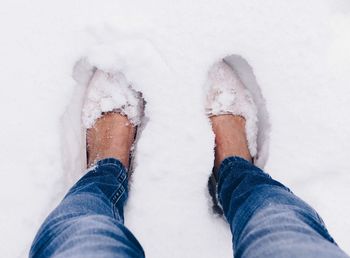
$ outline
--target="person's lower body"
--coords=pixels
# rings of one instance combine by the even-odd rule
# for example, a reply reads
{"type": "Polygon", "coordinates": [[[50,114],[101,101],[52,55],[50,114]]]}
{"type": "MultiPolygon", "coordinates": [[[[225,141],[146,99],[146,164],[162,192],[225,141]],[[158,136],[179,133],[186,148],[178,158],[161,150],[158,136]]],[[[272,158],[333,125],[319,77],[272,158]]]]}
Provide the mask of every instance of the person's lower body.
{"type": "MultiPolygon", "coordinates": [[[[294,195],[284,186],[252,164],[258,156],[256,116],[256,109],[249,93],[228,66],[221,62],[214,66],[209,75],[209,79],[212,86],[206,109],[215,135],[215,166],[218,173],[218,197],[225,216],[231,227],[235,257],[273,257],[315,257],[322,258],[347,257],[337,246],[328,233],[321,219],[313,209],[294,195]]],[[[60,204],[47,218],[36,236],[31,248],[30,257],[124,257],[145,257],[143,249],[131,232],[124,225],[123,209],[128,195],[128,177],[126,169],[129,165],[129,158],[137,127],[141,122],[143,102],[140,98],[140,94],[130,88],[122,73],[110,74],[97,70],[91,81],[83,111],[83,121],[87,131],[88,166],[93,166],[72,188],[60,204]],[[118,101],[125,100],[125,104],[118,101]]]]}
{"type": "MultiPolygon", "coordinates": [[[[232,231],[235,257],[320,257],[349,257],[341,251],[327,231],[321,219],[311,207],[290,192],[287,188],[247,161],[238,157],[229,157],[222,162],[219,172],[219,184],[218,191],[219,199],[232,231]]],[[[74,185],[60,204],[47,218],[36,236],[30,252],[30,257],[145,257],[143,249],[131,232],[123,224],[123,208],[126,201],[128,192],[126,171],[121,162],[113,158],[109,158],[100,161],[81,179],[74,185]]]]}

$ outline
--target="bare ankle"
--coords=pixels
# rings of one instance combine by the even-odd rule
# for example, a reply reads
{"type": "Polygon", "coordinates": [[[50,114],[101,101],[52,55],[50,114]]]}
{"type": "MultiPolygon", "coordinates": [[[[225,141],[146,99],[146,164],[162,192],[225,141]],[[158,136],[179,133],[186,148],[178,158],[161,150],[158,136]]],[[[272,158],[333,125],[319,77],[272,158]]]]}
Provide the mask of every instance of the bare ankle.
{"type": "Polygon", "coordinates": [[[107,158],[115,158],[121,161],[121,162],[126,168],[129,166],[129,162],[130,150],[132,146],[134,139],[135,132],[135,128],[129,121],[126,117],[118,113],[111,113],[106,114],[102,117],[97,120],[93,127],[87,130],[87,139],[88,167],[94,164],[98,161],[107,158]]]}
{"type": "Polygon", "coordinates": [[[245,128],[245,120],[243,117],[234,115],[220,115],[218,116],[213,116],[210,118],[215,136],[215,167],[219,167],[222,161],[226,158],[232,156],[237,156],[251,162],[252,158],[249,151],[245,128]]]}

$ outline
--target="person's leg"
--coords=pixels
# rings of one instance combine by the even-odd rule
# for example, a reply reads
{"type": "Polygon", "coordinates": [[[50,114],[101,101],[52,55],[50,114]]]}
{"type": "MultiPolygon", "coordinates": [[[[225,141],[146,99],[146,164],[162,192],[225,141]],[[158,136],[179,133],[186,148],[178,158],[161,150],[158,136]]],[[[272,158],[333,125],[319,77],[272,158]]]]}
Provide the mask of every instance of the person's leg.
{"type": "Polygon", "coordinates": [[[124,225],[123,208],[128,196],[128,176],[126,168],[128,167],[130,151],[135,135],[135,125],[130,123],[127,117],[113,112],[105,114],[95,122],[92,128],[88,129],[87,136],[88,168],[87,174],[80,179],[70,190],[55,210],[50,214],[41,227],[35,238],[30,251],[30,257],[40,258],[47,257],[62,257],[66,258],[75,257],[145,257],[144,252],[141,246],[134,236],[124,225]]]}
{"type": "Polygon", "coordinates": [[[32,245],[29,257],[43,257],[144,257],[142,248],[136,239],[132,234],[123,224],[123,207],[127,197],[127,173],[121,162],[113,158],[100,160],[95,167],[76,183],[56,209],[50,214],[41,227],[32,245]]]}
{"type": "Polygon", "coordinates": [[[293,194],[290,190],[280,183],[274,180],[268,175],[251,163],[252,158],[249,154],[245,133],[244,120],[240,116],[226,115],[210,117],[216,138],[216,158],[215,163],[218,170],[218,196],[226,218],[230,225],[233,236],[233,245],[235,257],[267,257],[271,258],[292,257],[305,258],[314,257],[323,258],[348,257],[336,244],[327,231],[323,222],[314,209],[293,194]]]}

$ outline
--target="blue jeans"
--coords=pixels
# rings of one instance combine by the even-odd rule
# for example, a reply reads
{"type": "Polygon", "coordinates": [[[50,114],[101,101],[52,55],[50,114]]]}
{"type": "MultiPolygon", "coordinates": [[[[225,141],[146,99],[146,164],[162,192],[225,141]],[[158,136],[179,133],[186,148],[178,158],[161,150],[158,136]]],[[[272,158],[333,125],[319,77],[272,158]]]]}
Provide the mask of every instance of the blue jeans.
{"type": "MultiPolygon", "coordinates": [[[[293,194],[290,190],[250,163],[238,157],[229,157],[222,162],[219,172],[218,194],[226,219],[230,225],[233,236],[233,247],[235,251],[235,257],[266,257],[273,258],[296,257],[300,258],[309,257],[325,258],[348,257],[336,244],[327,231],[320,217],[312,208],[293,194]]],[[[50,214],[41,227],[33,243],[30,253],[30,257],[62,257],[66,258],[75,257],[145,257],[144,252],[140,244],[132,234],[123,224],[123,208],[127,199],[128,190],[127,183],[127,172],[119,161],[112,158],[108,158],[101,161],[74,185],[56,209],[50,214]]]]}

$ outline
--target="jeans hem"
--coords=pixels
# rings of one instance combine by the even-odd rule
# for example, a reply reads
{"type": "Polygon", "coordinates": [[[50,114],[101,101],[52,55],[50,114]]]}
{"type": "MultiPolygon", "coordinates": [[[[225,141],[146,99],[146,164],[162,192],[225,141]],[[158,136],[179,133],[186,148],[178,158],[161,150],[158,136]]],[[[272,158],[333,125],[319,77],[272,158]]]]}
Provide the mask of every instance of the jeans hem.
{"type": "Polygon", "coordinates": [[[111,158],[106,158],[98,161],[95,166],[95,167],[99,167],[105,165],[110,165],[115,166],[119,169],[121,169],[121,168],[125,170],[126,171],[127,171],[123,164],[117,159],[115,158],[109,157],[111,158]]]}
{"type": "Polygon", "coordinates": [[[238,156],[231,156],[226,158],[221,162],[220,166],[219,171],[223,171],[227,166],[231,166],[234,163],[243,163],[251,165],[255,166],[254,165],[253,163],[246,160],[238,156]]]}

